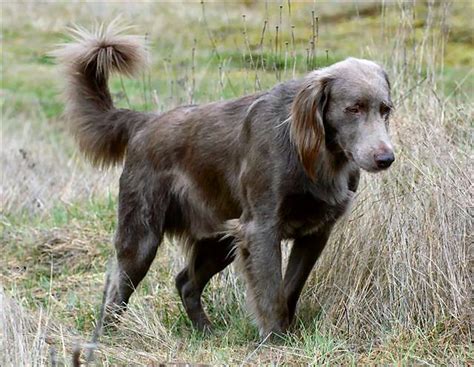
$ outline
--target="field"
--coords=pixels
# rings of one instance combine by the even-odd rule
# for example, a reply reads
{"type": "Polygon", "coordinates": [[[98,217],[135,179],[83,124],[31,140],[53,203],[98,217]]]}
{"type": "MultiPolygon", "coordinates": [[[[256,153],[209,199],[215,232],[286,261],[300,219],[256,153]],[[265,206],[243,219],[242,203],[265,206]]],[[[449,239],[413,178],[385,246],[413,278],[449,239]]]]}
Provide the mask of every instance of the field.
{"type": "Polygon", "coordinates": [[[68,130],[60,94],[62,79],[49,53],[60,43],[67,42],[66,27],[75,23],[90,28],[98,21],[109,21],[118,15],[134,27],[130,32],[145,35],[150,49],[151,67],[137,79],[113,78],[112,89],[117,106],[162,111],[184,103],[198,103],[235,97],[263,89],[350,56],[373,59],[384,65],[391,79],[395,112],[390,125],[398,159],[388,172],[378,175],[364,174],[352,211],[340,222],[303,292],[296,320],[289,333],[277,343],[261,343],[256,328],[246,311],[243,283],[232,268],[215,277],[204,294],[204,303],[216,329],[209,336],[193,331],[174,288],[174,278],[184,263],[178,244],[168,239],[161,247],[150,272],[135,294],[119,328],[103,334],[94,357],[97,365],[157,365],[161,363],[252,365],[268,364],[355,365],[474,365],[472,318],[473,298],[472,206],[473,202],[472,135],[474,83],[473,4],[469,2],[326,2],[240,2],[138,3],[2,3],[2,86],[0,92],[2,111],[0,205],[0,366],[71,365],[74,351],[87,349],[100,307],[105,272],[112,248],[120,167],[108,170],[93,169],[79,152],[68,130]]]}

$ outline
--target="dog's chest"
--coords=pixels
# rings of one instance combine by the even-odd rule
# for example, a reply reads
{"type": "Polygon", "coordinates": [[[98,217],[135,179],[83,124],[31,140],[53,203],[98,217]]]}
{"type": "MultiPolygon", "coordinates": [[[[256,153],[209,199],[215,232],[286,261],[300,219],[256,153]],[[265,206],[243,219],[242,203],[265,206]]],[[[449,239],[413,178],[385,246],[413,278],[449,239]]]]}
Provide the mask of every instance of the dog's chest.
{"type": "Polygon", "coordinates": [[[317,231],[326,225],[333,223],[344,214],[352,202],[353,192],[347,190],[337,201],[321,199],[308,192],[288,195],[283,202],[281,209],[282,216],[284,220],[284,237],[289,238],[295,238],[311,234],[317,231]]]}

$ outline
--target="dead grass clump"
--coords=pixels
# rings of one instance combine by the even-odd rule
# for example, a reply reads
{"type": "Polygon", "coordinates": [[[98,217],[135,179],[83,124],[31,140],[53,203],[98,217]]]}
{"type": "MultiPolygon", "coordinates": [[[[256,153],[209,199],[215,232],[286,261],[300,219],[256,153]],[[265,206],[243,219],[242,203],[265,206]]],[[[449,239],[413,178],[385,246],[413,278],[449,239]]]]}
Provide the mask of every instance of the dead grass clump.
{"type": "Polygon", "coordinates": [[[86,269],[92,265],[97,256],[101,255],[101,247],[110,247],[110,234],[105,235],[86,229],[78,227],[66,228],[43,231],[39,234],[38,239],[35,244],[36,248],[39,253],[37,260],[41,263],[53,266],[54,273],[62,273],[66,267],[68,272],[74,273],[78,267],[86,269]]]}
{"type": "Polygon", "coordinates": [[[91,269],[95,264],[104,262],[104,253],[108,254],[112,235],[99,228],[88,226],[81,222],[68,225],[60,228],[42,229],[28,229],[4,231],[0,244],[7,246],[8,255],[5,259],[4,267],[16,274],[24,277],[33,276],[32,272],[42,270],[53,276],[60,275],[71,275],[91,269]]]}

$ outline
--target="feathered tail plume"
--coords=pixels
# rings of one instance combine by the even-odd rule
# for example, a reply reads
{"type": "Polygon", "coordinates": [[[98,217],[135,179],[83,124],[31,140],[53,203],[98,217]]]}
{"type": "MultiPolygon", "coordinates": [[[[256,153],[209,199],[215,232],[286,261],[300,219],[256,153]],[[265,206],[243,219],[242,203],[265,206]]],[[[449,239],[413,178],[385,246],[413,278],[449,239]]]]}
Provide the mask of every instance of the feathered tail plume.
{"type": "Polygon", "coordinates": [[[73,131],[78,141],[80,149],[95,165],[106,166],[121,162],[124,156],[129,139],[137,129],[141,126],[150,118],[149,114],[128,110],[115,108],[107,84],[109,75],[114,72],[132,76],[136,75],[147,64],[147,54],[143,38],[138,36],[123,35],[124,31],[130,28],[121,26],[116,19],[106,27],[102,25],[92,32],[80,27],[69,29],[74,42],[63,45],[52,53],[63,67],[66,78],[65,94],[66,98],[66,115],[71,121],[73,131]]]}

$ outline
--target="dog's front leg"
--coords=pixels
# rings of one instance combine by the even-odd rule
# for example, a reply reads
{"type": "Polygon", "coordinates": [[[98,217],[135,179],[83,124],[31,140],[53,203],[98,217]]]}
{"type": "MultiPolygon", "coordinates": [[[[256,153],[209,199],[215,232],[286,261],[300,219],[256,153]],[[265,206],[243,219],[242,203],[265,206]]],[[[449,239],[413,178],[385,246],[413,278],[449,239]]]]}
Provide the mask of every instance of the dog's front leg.
{"type": "Polygon", "coordinates": [[[313,234],[295,239],[290,255],[284,279],[286,297],[288,306],[290,323],[293,321],[299,297],[306,281],[316,261],[327,243],[333,225],[327,225],[318,232],[313,234]]]}
{"type": "Polygon", "coordinates": [[[249,305],[258,325],[261,337],[265,337],[270,333],[280,333],[285,332],[289,325],[288,308],[282,282],[281,259],[281,240],[276,229],[270,226],[254,222],[249,222],[243,226],[244,230],[242,234],[239,250],[240,259],[247,286],[247,296],[249,305]]]}

